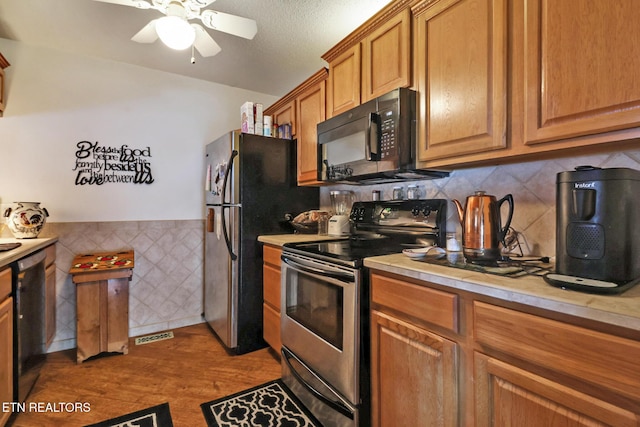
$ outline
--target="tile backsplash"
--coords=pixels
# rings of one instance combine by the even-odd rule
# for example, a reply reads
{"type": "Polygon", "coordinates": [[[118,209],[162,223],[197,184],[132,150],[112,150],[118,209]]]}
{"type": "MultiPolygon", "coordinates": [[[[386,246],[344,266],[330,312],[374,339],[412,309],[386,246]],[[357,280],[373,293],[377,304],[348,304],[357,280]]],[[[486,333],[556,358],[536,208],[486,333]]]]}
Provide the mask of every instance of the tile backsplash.
{"type": "MultiPolygon", "coordinates": [[[[204,224],[203,220],[169,221],[90,222],[70,223],[47,223],[41,236],[57,236],[57,332],[50,352],[76,347],[76,320],[75,287],[67,270],[76,254],[132,248],[135,252],[135,266],[130,284],[129,324],[130,336],[142,335],[201,322],[202,302],[204,224]]],[[[606,154],[456,170],[448,178],[411,182],[420,185],[424,198],[438,198],[457,199],[464,204],[466,197],[479,189],[500,198],[509,193],[513,195],[515,208],[512,227],[520,233],[524,253],[551,256],[555,254],[555,211],[556,174],[585,164],[604,168],[626,167],[640,170],[640,149],[606,154]]],[[[370,186],[341,185],[320,188],[320,206],[330,209],[329,193],[330,189],[346,189],[354,191],[358,200],[370,200],[373,189],[382,191],[382,200],[391,199],[394,186],[401,185],[406,188],[409,183],[370,186]]],[[[10,237],[9,231],[5,230],[3,236],[10,237]]]]}
{"type": "MultiPolygon", "coordinates": [[[[511,227],[517,231],[524,254],[547,256],[555,256],[556,190],[556,175],[560,172],[573,170],[578,166],[587,165],[604,168],[623,167],[640,170],[640,149],[587,156],[580,156],[485,167],[472,168],[453,171],[448,178],[434,180],[414,181],[410,183],[420,185],[422,198],[433,198],[456,199],[464,205],[467,196],[478,190],[483,190],[499,199],[508,194],[512,194],[514,199],[514,212],[511,227]]],[[[354,191],[357,200],[371,200],[373,190],[381,190],[381,200],[391,200],[394,186],[403,186],[405,196],[408,182],[401,183],[366,186],[342,185],[321,188],[321,200],[320,204],[323,209],[330,209],[329,191],[336,189],[344,189],[354,191]]]]}

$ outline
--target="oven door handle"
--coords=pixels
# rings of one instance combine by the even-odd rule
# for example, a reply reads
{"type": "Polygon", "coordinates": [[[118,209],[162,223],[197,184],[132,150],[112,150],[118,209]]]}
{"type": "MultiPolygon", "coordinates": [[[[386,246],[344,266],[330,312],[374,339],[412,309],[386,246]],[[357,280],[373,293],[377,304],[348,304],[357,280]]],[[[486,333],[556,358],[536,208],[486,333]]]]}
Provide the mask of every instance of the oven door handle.
{"type": "Polygon", "coordinates": [[[306,382],[294,368],[289,361],[290,357],[288,353],[285,349],[281,349],[281,354],[290,371],[297,381],[311,393],[315,397],[336,411],[349,418],[350,419],[354,419],[354,415],[351,410],[340,402],[332,400],[317,390],[311,385],[306,382]]]}
{"type": "Polygon", "coordinates": [[[281,260],[296,270],[332,278],[340,280],[346,282],[352,282],[355,280],[355,276],[352,274],[344,272],[332,271],[325,270],[312,267],[301,264],[283,255],[282,254],[281,260]]]}

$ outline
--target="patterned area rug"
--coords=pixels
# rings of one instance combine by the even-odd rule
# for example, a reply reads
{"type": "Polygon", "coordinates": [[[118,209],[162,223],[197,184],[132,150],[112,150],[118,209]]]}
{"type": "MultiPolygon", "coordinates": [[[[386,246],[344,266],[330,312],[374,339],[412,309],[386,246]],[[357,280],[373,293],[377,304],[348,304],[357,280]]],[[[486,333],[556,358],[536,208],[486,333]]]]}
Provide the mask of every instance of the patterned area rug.
{"type": "Polygon", "coordinates": [[[163,403],[163,404],[128,414],[115,418],[103,421],[98,423],[85,426],[86,427],[173,427],[173,424],[168,403],[163,403]]]}
{"type": "Polygon", "coordinates": [[[276,380],[226,397],[202,404],[201,409],[209,427],[321,427],[320,423],[314,418],[280,380],[276,380]]]}

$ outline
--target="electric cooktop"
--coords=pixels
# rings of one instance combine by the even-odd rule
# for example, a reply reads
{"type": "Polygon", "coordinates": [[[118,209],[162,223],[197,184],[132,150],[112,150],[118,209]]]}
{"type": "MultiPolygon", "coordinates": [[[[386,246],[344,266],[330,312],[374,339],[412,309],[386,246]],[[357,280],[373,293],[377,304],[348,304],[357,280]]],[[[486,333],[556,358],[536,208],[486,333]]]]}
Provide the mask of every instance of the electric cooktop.
{"type": "Polygon", "coordinates": [[[327,260],[345,263],[355,267],[360,267],[365,257],[385,255],[396,253],[401,253],[403,249],[417,246],[382,237],[376,238],[364,238],[356,236],[351,236],[345,239],[329,240],[316,242],[300,243],[286,243],[284,247],[297,253],[327,260]]]}

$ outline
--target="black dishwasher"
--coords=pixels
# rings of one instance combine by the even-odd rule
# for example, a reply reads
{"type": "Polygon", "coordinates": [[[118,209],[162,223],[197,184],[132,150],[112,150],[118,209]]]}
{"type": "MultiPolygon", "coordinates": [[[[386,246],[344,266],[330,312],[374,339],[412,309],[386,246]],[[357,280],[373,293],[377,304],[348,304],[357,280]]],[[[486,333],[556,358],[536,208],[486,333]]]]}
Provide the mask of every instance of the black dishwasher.
{"type": "Polygon", "coordinates": [[[14,305],[14,399],[18,402],[24,402],[39,375],[42,366],[46,358],[44,306],[45,290],[45,251],[42,250],[11,264],[12,270],[14,305]]]}

